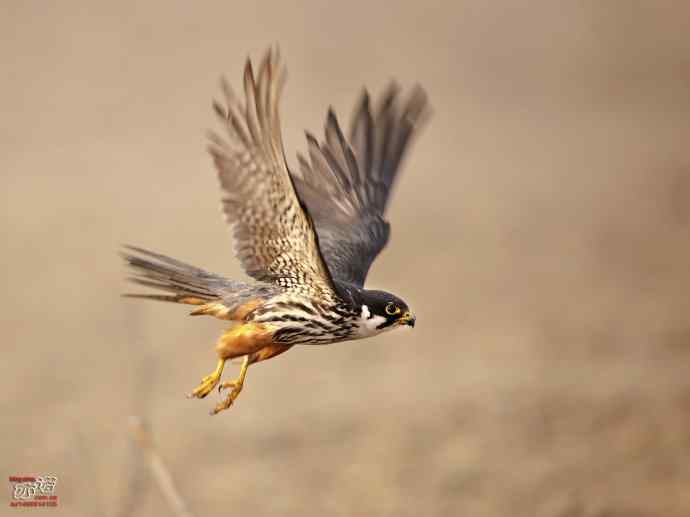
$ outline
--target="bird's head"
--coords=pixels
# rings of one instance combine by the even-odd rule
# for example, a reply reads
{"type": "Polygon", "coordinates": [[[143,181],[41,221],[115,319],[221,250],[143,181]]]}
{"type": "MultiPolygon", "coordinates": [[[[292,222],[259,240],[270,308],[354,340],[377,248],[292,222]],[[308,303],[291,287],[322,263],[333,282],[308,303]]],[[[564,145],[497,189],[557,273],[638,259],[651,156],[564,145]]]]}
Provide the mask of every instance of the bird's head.
{"type": "Polygon", "coordinates": [[[414,327],[416,319],[405,302],[401,299],[392,294],[383,291],[365,290],[361,290],[359,295],[361,327],[364,332],[369,335],[392,329],[401,326],[407,326],[414,327]]]}

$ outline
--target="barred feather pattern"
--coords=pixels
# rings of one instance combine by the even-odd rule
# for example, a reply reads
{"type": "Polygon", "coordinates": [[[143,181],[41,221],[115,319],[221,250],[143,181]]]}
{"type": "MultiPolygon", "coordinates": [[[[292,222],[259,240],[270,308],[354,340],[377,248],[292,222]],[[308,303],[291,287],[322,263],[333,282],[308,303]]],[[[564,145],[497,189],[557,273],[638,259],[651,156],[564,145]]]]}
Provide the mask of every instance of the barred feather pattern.
{"type": "MultiPolygon", "coordinates": [[[[372,327],[371,315],[361,307],[362,303],[330,302],[283,289],[273,284],[265,283],[248,284],[231,280],[164,255],[133,246],[126,246],[122,255],[127,263],[137,274],[129,279],[136,284],[162,291],[166,294],[146,293],[125,294],[129,297],[148,299],[201,306],[190,313],[194,315],[206,314],[226,319],[264,324],[268,324],[274,331],[272,338],[275,343],[320,345],[375,335],[383,330],[372,327]]],[[[350,292],[351,296],[361,296],[361,291],[350,292]]]]}
{"type": "Polygon", "coordinates": [[[286,76],[276,51],[269,51],[261,63],[256,81],[251,62],[247,61],[244,72],[245,104],[239,101],[226,81],[221,82],[226,104],[214,103],[214,108],[226,131],[226,139],[214,133],[210,135],[210,151],[217,169],[223,195],[222,202],[226,219],[234,228],[235,251],[246,272],[256,279],[276,284],[287,291],[320,298],[335,303],[337,296],[328,270],[320,254],[312,221],[301,205],[296,193],[285,162],[278,111],[279,97],[286,76]]]}
{"type": "Polygon", "coordinates": [[[327,344],[352,339],[357,335],[359,314],[352,308],[344,304],[334,304],[323,303],[294,293],[284,293],[269,300],[252,313],[252,321],[258,323],[270,323],[278,328],[273,337],[275,342],[287,344],[327,344]]]}

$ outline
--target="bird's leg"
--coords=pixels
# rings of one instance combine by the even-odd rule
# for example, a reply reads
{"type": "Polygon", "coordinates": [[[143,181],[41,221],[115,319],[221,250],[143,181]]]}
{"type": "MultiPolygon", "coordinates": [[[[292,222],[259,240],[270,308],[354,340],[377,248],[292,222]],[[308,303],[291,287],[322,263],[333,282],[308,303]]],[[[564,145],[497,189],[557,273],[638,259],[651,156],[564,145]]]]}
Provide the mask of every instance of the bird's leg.
{"type": "Polygon", "coordinates": [[[253,364],[276,356],[290,349],[292,345],[273,344],[265,347],[251,354],[245,355],[243,361],[238,378],[232,381],[222,383],[218,387],[219,392],[225,389],[232,389],[225,399],[212,410],[211,414],[216,414],[221,411],[228,409],[239,395],[242,390],[248,367],[253,364]]]}
{"type": "Polygon", "coordinates": [[[219,382],[221,377],[226,359],[222,358],[219,358],[216,368],[212,373],[204,377],[196,388],[189,394],[189,398],[203,398],[207,396],[219,382]]]}
{"type": "Polygon", "coordinates": [[[238,378],[231,382],[227,382],[221,385],[220,389],[232,389],[223,401],[215,407],[211,414],[215,414],[230,407],[241,392],[246,375],[247,369],[249,365],[276,355],[291,347],[284,345],[276,345],[271,342],[273,333],[275,329],[266,325],[249,322],[240,324],[235,324],[224,332],[216,344],[216,351],[219,357],[216,369],[213,373],[203,378],[198,387],[191,393],[189,397],[204,398],[218,384],[226,361],[234,358],[243,357],[243,362],[238,378]]]}
{"type": "Polygon", "coordinates": [[[248,324],[234,324],[221,335],[216,345],[216,351],[218,355],[218,360],[216,370],[203,378],[200,383],[192,392],[189,396],[191,398],[204,398],[217,386],[220,381],[225,362],[236,357],[241,357],[254,351],[258,346],[253,343],[256,339],[256,333],[262,330],[260,326],[248,324]]]}
{"type": "Polygon", "coordinates": [[[225,389],[233,388],[223,401],[217,404],[210,414],[214,415],[230,407],[238,396],[242,390],[248,367],[250,364],[250,354],[244,356],[243,362],[238,377],[234,380],[220,384],[218,388],[219,392],[225,389]]]}

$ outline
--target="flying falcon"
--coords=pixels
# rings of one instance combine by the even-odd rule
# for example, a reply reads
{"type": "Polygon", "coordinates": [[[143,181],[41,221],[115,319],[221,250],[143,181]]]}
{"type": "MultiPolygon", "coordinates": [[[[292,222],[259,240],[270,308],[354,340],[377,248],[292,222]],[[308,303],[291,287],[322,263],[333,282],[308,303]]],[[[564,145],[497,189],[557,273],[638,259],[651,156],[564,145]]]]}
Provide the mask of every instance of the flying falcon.
{"type": "Polygon", "coordinates": [[[220,179],[223,212],[234,229],[235,252],[247,274],[256,281],[251,283],[230,280],[163,255],[128,245],[122,256],[135,272],[132,281],[165,294],[130,294],[126,296],[195,305],[192,315],[209,315],[232,322],[216,343],[217,366],[189,395],[204,399],[217,385],[219,390],[231,390],[210,414],[229,408],[241,392],[249,365],[280,355],[295,345],[318,345],[369,337],[400,326],[414,326],[415,318],[405,302],[393,294],[363,288],[370,265],[388,242],[390,230],[384,215],[388,199],[410,139],[429,113],[426,95],[420,87],[415,87],[403,103],[394,84],[388,88],[374,109],[365,90],[355,112],[348,139],[344,135],[332,109],[328,111],[322,143],[307,132],[308,158],[298,154],[299,172],[290,170],[285,159],[279,120],[279,98],[286,78],[277,51],[268,50],[255,76],[251,61],[247,60],[243,75],[244,103],[238,99],[226,81],[222,81],[224,103],[213,103],[226,137],[211,133],[209,149],[220,179]],[[226,360],[243,358],[238,378],[230,382],[220,382],[226,360]]]}

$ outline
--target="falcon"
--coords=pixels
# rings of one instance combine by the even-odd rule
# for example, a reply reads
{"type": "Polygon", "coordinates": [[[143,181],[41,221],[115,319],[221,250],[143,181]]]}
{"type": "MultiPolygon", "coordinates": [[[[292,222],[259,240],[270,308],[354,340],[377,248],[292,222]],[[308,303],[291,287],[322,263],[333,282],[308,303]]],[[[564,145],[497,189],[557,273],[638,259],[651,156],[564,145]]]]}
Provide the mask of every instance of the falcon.
{"type": "Polygon", "coordinates": [[[203,378],[189,397],[204,398],[217,386],[219,391],[228,390],[210,414],[215,414],[230,407],[241,392],[249,365],[275,357],[298,345],[321,345],[369,337],[396,328],[415,325],[415,317],[404,300],[387,292],[363,288],[370,265],[388,242],[390,226],[383,216],[405,152],[417,129],[430,113],[426,95],[418,85],[402,100],[396,85],[389,86],[374,107],[365,89],[355,110],[348,137],[344,134],[332,109],[328,110],[322,142],[307,132],[307,157],[298,153],[299,170],[289,170],[283,147],[279,116],[279,102],[286,75],[277,51],[268,50],[255,75],[251,60],[247,59],[243,76],[244,100],[239,99],[225,80],[221,81],[224,103],[213,102],[224,134],[210,133],[209,150],[219,176],[224,214],[233,231],[236,255],[247,274],[255,280],[251,283],[227,279],[175,259],[137,247],[126,246],[122,255],[135,274],[129,279],[139,285],[158,290],[158,294],[128,294],[124,296],[194,305],[193,315],[207,315],[231,322],[216,343],[217,364],[214,371],[203,378]],[[226,361],[242,358],[239,375],[234,381],[220,383],[226,361]]]}

